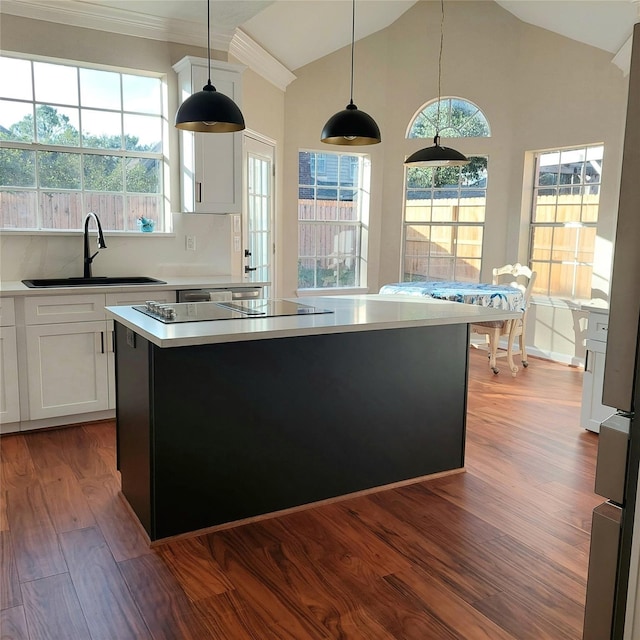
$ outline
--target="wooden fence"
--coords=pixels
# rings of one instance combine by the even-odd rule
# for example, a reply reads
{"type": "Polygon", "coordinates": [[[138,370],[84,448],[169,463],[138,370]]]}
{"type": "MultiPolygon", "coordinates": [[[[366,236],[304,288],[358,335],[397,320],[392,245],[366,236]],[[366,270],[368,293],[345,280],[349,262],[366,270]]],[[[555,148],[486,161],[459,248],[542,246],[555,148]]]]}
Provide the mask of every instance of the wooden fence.
{"type": "Polygon", "coordinates": [[[90,211],[97,213],[105,230],[130,231],[138,231],[137,220],[141,216],[156,221],[155,231],[161,231],[165,228],[161,209],[161,196],[153,195],[127,195],[99,193],[57,192],[40,192],[40,206],[38,206],[37,192],[15,191],[0,191],[0,227],[4,229],[26,230],[33,229],[58,230],[76,230],[81,228],[86,213],[90,211]],[[125,215],[124,198],[127,198],[128,210],[125,215]]]}

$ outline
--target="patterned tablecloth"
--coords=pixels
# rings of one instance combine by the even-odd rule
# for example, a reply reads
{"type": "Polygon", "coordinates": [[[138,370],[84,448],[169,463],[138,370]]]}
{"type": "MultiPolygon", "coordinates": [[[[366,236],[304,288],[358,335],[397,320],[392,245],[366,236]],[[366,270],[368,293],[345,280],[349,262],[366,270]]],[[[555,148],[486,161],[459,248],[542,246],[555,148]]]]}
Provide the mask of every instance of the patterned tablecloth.
{"type": "Polygon", "coordinates": [[[524,294],[519,288],[507,284],[499,285],[450,281],[427,281],[425,282],[409,282],[388,284],[381,287],[379,294],[400,294],[422,296],[510,311],[524,310],[524,294]]]}

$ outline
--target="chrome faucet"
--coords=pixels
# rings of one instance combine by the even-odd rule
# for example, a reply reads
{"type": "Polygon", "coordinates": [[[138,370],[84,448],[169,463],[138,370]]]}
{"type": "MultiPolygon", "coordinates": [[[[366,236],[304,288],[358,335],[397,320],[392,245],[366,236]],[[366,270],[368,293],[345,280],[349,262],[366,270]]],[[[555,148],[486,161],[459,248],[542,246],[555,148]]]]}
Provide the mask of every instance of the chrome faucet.
{"type": "Polygon", "coordinates": [[[98,234],[97,245],[98,249],[108,248],[104,239],[103,232],[99,218],[94,212],[89,212],[84,219],[84,268],[83,277],[88,278],[92,277],[91,270],[91,264],[93,260],[98,253],[98,251],[92,255],[90,255],[89,246],[89,240],[88,227],[90,219],[93,218],[96,222],[98,234]]]}

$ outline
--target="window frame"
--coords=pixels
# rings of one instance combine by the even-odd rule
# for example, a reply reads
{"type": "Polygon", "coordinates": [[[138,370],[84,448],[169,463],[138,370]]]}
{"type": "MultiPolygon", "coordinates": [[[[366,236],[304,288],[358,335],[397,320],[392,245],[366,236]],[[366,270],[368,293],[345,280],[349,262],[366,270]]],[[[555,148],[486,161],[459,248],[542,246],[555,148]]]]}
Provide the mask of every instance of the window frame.
{"type": "Polygon", "coordinates": [[[67,145],[44,143],[37,140],[35,131],[31,141],[0,140],[0,150],[10,149],[23,150],[34,154],[34,184],[26,186],[0,185],[0,192],[15,192],[30,195],[36,227],[22,226],[0,226],[2,233],[14,233],[24,235],[62,235],[82,232],[82,220],[91,209],[101,216],[96,204],[106,197],[114,196],[114,214],[124,229],[112,228],[104,215],[101,220],[105,234],[141,236],[139,223],[135,224],[133,217],[137,212],[129,210],[129,199],[139,196],[141,206],[145,198],[151,198],[158,224],[154,230],[159,235],[173,235],[171,209],[169,203],[170,170],[169,165],[170,145],[168,119],[168,97],[167,74],[151,71],[44,56],[32,55],[3,51],[1,57],[27,61],[30,65],[31,98],[2,97],[2,100],[25,105],[35,125],[38,107],[50,106],[57,110],[68,108],[77,110],[80,120],[71,126],[78,126],[78,141],[76,145],[67,145]],[[159,113],[127,108],[121,92],[119,108],[86,105],[81,97],[81,76],[84,69],[91,71],[104,71],[117,74],[121,90],[125,81],[124,76],[136,76],[158,80],[159,98],[159,113]],[[73,68],[78,84],[77,102],[73,105],[40,100],[36,90],[35,63],[42,63],[73,68]],[[116,114],[120,121],[121,148],[105,148],[85,146],[82,139],[82,112],[107,112],[116,114]],[[37,167],[45,153],[66,153],[78,156],[78,172],[79,188],[48,187],[41,182],[37,167]],[[81,209],[79,226],[46,227],[42,203],[45,194],[77,194],[76,204],[80,203],[76,210],[81,209]],[[158,118],[161,149],[157,151],[145,151],[127,148],[124,122],[126,118],[137,116],[158,118]],[[122,183],[120,189],[109,190],[91,189],[86,185],[85,160],[95,156],[105,158],[117,158],[122,167],[122,183]],[[157,188],[155,192],[127,190],[127,163],[146,160],[157,163],[157,188]]]}
{"type": "MultiPolygon", "coordinates": [[[[579,283],[578,270],[585,267],[590,268],[592,276],[595,259],[595,237],[597,232],[602,184],[602,166],[604,162],[604,143],[590,143],[582,145],[576,145],[533,152],[533,175],[529,213],[529,246],[528,257],[530,267],[538,273],[532,293],[550,298],[565,299],[576,301],[591,299],[591,283],[588,294],[579,295],[579,283]],[[586,182],[582,171],[580,183],[561,183],[560,179],[562,174],[560,168],[564,164],[560,160],[562,154],[584,151],[586,155],[581,162],[584,170],[588,162],[589,149],[601,149],[599,177],[597,181],[586,182]],[[574,195],[560,193],[562,189],[569,190],[581,189],[580,220],[557,221],[558,210],[561,205],[559,199],[561,195],[574,195]],[[533,220],[537,207],[537,194],[544,189],[555,189],[554,222],[547,221],[543,222],[533,220]],[[554,248],[555,229],[568,230],[575,230],[574,256],[572,260],[552,258],[555,251],[566,251],[554,248]],[[558,181],[553,184],[539,184],[540,160],[543,155],[559,154],[558,169],[558,181]],[[567,266],[572,275],[570,296],[553,287],[553,265],[567,266]],[[536,230],[549,229],[551,233],[551,242],[548,250],[549,258],[535,257],[536,249],[535,242],[536,230]],[[580,237],[583,230],[593,230],[594,241],[591,251],[593,257],[591,261],[580,260],[579,255],[584,252],[580,246],[580,237]],[[597,186],[597,212],[594,220],[582,220],[584,207],[594,207],[594,202],[584,202],[585,190],[597,186]],[[540,268],[541,264],[548,265],[548,272],[545,281],[545,272],[540,268]]],[[[578,206],[574,204],[564,203],[564,206],[578,206]]],[[[538,251],[546,251],[542,247],[538,251]]]]}
{"type": "MultiPolygon", "coordinates": [[[[312,292],[367,289],[368,238],[370,207],[370,197],[372,161],[370,154],[362,153],[299,148],[298,153],[298,216],[297,220],[298,238],[298,261],[297,290],[303,294],[312,292]],[[312,255],[301,255],[301,222],[313,228],[328,228],[332,225],[340,224],[353,227],[357,232],[354,241],[354,253],[338,251],[335,260],[353,259],[355,276],[353,284],[342,284],[339,277],[340,269],[337,270],[335,285],[329,286],[318,286],[318,267],[313,270],[313,286],[302,286],[301,281],[302,260],[318,260],[329,259],[331,252],[318,256],[317,251],[312,255]],[[323,219],[306,219],[300,217],[300,189],[313,189],[316,195],[311,201],[318,203],[317,192],[323,189],[336,190],[336,203],[345,202],[339,198],[340,189],[354,191],[355,198],[350,202],[356,202],[357,220],[323,219]],[[345,161],[352,163],[353,158],[357,158],[357,185],[340,185],[340,169],[338,169],[337,185],[321,185],[311,180],[312,184],[305,184],[300,181],[300,159],[302,154],[315,154],[316,156],[309,164],[315,168],[317,178],[319,167],[326,169],[325,161],[327,156],[337,156],[339,164],[345,161]]],[[[334,244],[337,238],[340,243],[339,235],[333,237],[334,244]]]]}
{"type": "Polygon", "coordinates": [[[491,137],[491,129],[488,119],[480,107],[468,99],[456,96],[443,96],[431,100],[422,105],[410,120],[405,134],[406,139],[431,139],[436,135],[447,138],[454,138],[477,137],[486,138],[491,137]],[[466,118],[464,122],[455,122],[452,117],[454,110],[454,103],[459,103],[475,112],[466,118]],[[475,120],[479,121],[484,131],[480,136],[469,133],[467,126],[475,120]],[[414,130],[419,119],[423,120],[425,130],[424,135],[418,135],[414,130]],[[427,112],[431,110],[436,111],[440,108],[440,118],[432,118],[427,112]]]}
{"type": "MultiPolygon", "coordinates": [[[[412,188],[408,185],[411,167],[406,167],[404,175],[401,260],[400,265],[400,282],[409,282],[436,280],[446,281],[451,280],[457,280],[469,282],[479,282],[482,269],[485,233],[489,158],[487,154],[475,154],[469,156],[470,159],[481,158],[485,159],[485,183],[483,187],[474,186],[473,189],[484,191],[483,221],[473,221],[461,220],[454,214],[457,219],[440,221],[431,219],[423,221],[407,220],[408,203],[412,200],[406,196],[412,188]],[[407,255],[408,229],[415,227],[429,227],[429,238],[433,237],[431,233],[432,228],[442,229],[451,228],[451,243],[455,248],[455,253],[451,255],[450,259],[453,263],[452,277],[442,278],[434,277],[429,268],[432,257],[444,259],[440,256],[433,256],[430,249],[428,254],[407,255]],[[479,256],[469,256],[459,257],[457,253],[459,230],[464,227],[476,227],[481,229],[481,237],[479,242],[480,250],[479,256]],[[466,258],[478,260],[477,277],[473,279],[456,277],[456,266],[458,261],[466,258]],[[411,278],[406,270],[407,260],[412,258],[418,259],[422,258],[427,264],[426,273],[420,278],[411,278]]],[[[456,167],[460,170],[458,186],[454,187],[448,186],[444,188],[434,186],[436,172],[441,169],[452,169],[452,167],[438,167],[432,169],[432,186],[412,189],[435,192],[439,189],[450,191],[456,190],[458,203],[461,203],[461,195],[465,192],[461,182],[465,167],[456,167]]],[[[432,212],[437,199],[432,196],[429,201],[429,207],[432,212]]]]}

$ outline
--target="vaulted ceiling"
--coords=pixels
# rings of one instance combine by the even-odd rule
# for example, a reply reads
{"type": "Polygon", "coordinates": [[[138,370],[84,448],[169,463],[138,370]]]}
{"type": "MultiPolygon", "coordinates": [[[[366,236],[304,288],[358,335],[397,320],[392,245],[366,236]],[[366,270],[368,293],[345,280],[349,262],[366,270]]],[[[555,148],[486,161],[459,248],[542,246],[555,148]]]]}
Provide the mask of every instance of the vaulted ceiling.
{"type": "MultiPolygon", "coordinates": [[[[351,34],[351,0],[211,0],[211,22],[213,47],[226,50],[238,28],[291,72],[350,43],[351,34]]],[[[2,0],[0,13],[10,14],[128,34],[206,46],[206,2],[201,0],[16,0],[2,0]]],[[[634,23],[638,21],[640,1],[632,0],[496,0],[498,4],[521,20],[617,55],[625,56],[634,23]]],[[[386,27],[397,19],[414,4],[417,0],[356,0],[356,39],[362,38],[386,27]]]]}

